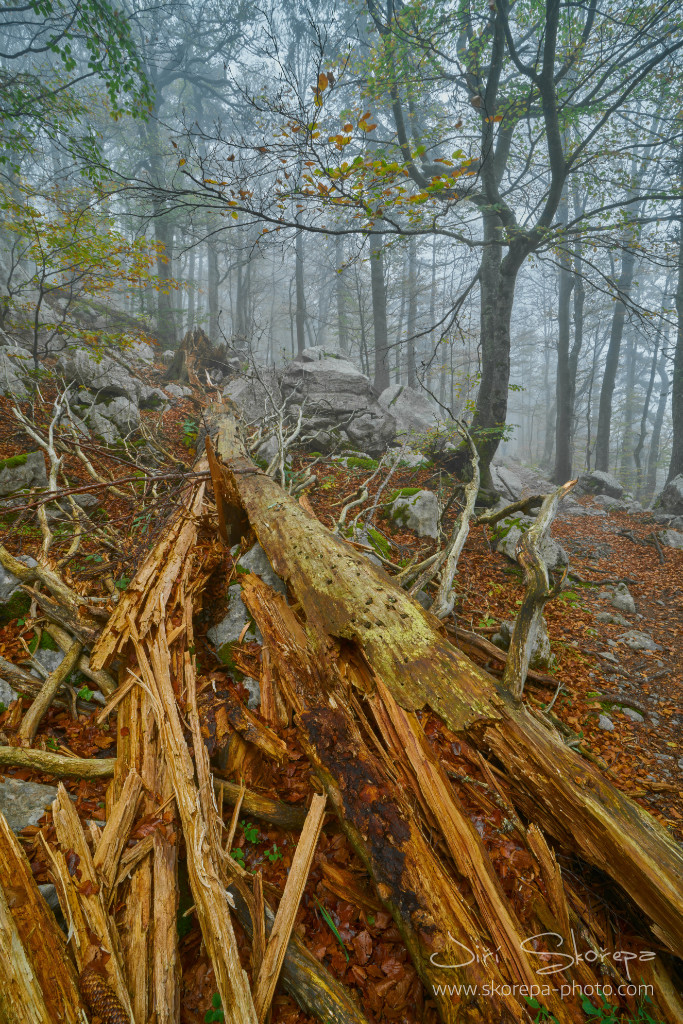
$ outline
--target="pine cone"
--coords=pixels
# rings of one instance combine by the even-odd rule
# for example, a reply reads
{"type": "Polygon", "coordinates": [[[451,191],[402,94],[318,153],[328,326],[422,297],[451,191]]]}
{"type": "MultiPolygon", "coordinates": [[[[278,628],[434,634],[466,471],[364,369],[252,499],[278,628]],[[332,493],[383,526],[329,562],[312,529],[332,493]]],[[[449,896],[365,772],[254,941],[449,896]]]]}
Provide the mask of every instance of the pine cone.
{"type": "Polygon", "coordinates": [[[91,1013],[98,1016],[103,1024],[130,1024],[130,1019],[112,988],[108,984],[100,973],[91,967],[86,967],[81,972],[78,979],[79,989],[91,1013]]]}

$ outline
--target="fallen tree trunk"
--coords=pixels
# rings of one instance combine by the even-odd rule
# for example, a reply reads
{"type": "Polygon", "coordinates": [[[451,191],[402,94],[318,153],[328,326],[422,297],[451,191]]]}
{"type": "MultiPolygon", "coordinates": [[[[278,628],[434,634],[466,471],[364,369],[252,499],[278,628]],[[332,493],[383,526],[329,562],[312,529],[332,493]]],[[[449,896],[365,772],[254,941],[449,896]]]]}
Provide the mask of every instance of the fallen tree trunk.
{"type": "Polygon", "coordinates": [[[447,642],[436,619],[414,602],[383,573],[310,516],[247,458],[233,419],[219,412],[217,451],[224,464],[209,458],[226,541],[235,544],[248,521],[276,571],[286,582],[305,616],[307,634],[319,656],[325,658],[339,641],[352,644],[402,709],[411,713],[430,706],[450,728],[496,759],[507,770],[520,810],[554,837],[568,853],[577,854],[609,875],[644,912],[654,932],[674,953],[683,949],[683,853],[666,831],[645,811],[611,785],[597,769],[564,745],[556,734],[524,707],[517,706],[506,690],[447,642]]]}

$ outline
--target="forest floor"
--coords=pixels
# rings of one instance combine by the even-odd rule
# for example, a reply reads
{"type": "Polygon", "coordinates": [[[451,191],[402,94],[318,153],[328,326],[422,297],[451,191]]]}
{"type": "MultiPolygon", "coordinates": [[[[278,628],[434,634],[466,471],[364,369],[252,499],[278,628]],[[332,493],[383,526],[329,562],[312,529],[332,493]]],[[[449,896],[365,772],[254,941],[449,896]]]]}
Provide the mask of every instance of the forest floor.
{"type": "MultiPolygon", "coordinates": [[[[642,804],[681,840],[683,836],[683,552],[665,548],[663,565],[654,547],[633,542],[653,531],[649,516],[610,512],[604,517],[584,516],[558,517],[552,532],[570,554],[570,586],[545,607],[556,665],[549,674],[564,685],[552,710],[605,766],[615,784],[642,804]],[[660,650],[634,652],[619,638],[627,627],[598,622],[597,612],[612,611],[600,585],[626,580],[638,608],[628,626],[650,635],[660,650]],[[607,715],[615,727],[610,732],[599,726],[599,715],[607,715]],[[633,721],[623,708],[628,704],[644,721],[633,721]]],[[[310,949],[338,977],[357,991],[369,1021],[436,1024],[436,1012],[415,972],[403,942],[389,914],[377,902],[364,869],[341,832],[331,822],[321,835],[295,929],[310,949]]],[[[115,542],[104,547],[96,535],[87,538],[62,572],[84,594],[107,596],[102,577],[107,570],[119,590],[126,586],[161,524],[173,512],[173,483],[156,498],[148,486],[136,485],[127,499],[99,490],[100,514],[115,542]]],[[[462,555],[456,580],[458,625],[488,639],[501,621],[513,618],[525,592],[520,568],[492,548],[486,528],[474,526],[462,555]]],[[[195,914],[184,916],[193,901],[182,873],[178,925],[181,936],[183,1024],[199,1024],[210,1009],[216,987],[195,914]]],[[[97,725],[97,711],[86,717],[52,707],[42,722],[35,745],[85,757],[112,757],[116,755],[114,717],[97,725]]],[[[242,766],[247,786],[287,803],[304,805],[312,792],[309,765],[298,746],[294,728],[279,727],[290,757],[280,767],[256,755],[242,766]]],[[[265,882],[281,892],[298,836],[243,818],[234,844],[247,869],[262,868],[265,882]]],[[[200,401],[191,398],[162,413],[142,413],[164,452],[155,474],[189,471],[195,434],[201,416],[200,401]]],[[[225,598],[233,563],[226,551],[211,578],[195,628],[202,682],[222,684],[247,699],[244,689],[217,660],[205,636],[225,598]]],[[[451,776],[461,779],[469,813],[487,842],[492,822],[477,793],[477,764],[472,752],[453,738],[437,719],[422,716],[426,730],[439,747],[451,776]]],[[[327,460],[317,466],[318,482],[305,497],[321,523],[334,525],[342,507],[369,473],[327,460]]],[[[393,561],[430,554],[434,543],[403,530],[380,512],[376,524],[390,541],[393,561]]],[[[16,663],[25,658],[35,634],[33,621],[26,617],[0,626],[0,655],[16,663]]],[[[16,555],[37,554],[41,538],[34,519],[0,521],[1,541],[16,555]]],[[[106,782],[65,782],[82,820],[102,821],[106,782]]],[[[15,422],[7,399],[0,399],[0,459],[34,448],[15,422]]],[[[38,825],[24,829],[21,838],[38,882],[49,881],[38,833],[52,830],[50,810],[38,825]]],[[[426,486],[446,493],[453,484],[433,468],[396,471],[391,488],[426,486]]],[[[136,473],[133,447],[127,452],[91,454],[97,469],[119,479],[136,473]]],[[[524,851],[511,843],[496,847],[497,869],[504,883],[524,874],[524,851]]],[[[272,1024],[304,1024],[308,1019],[288,996],[278,993],[273,1004],[272,1024]]],[[[0,713],[0,742],[10,743],[21,719],[22,700],[0,713]]],[[[172,829],[168,815],[138,822],[130,842],[159,829],[172,829]]],[[[526,698],[546,705],[554,696],[555,684],[528,682],[526,698]]],[[[70,483],[91,483],[78,459],[67,455],[64,465],[70,483]]],[[[3,774],[54,784],[54,779],[29,770],[5,769],[3,774]]],[[[45,391],[46,405],[35,409],[36,421],[47,423],[50,394],[45,391]]],[[[474,659],[499,675],[503,668],[483,655],[474,659]]],[[[238,927],[239,942],[247,965],[249,944],[238,927]]],[[[258,656],[253,645],[243,644],[243,659],[258,656]]],[[[312,457],[299,455],[294,465],[305,465],[312,457]]],[[[563,871],[579,870],[574,864],[563,863],[563,871]]],[[[599,903],[599,886],[591,895],[599,903]]]]}

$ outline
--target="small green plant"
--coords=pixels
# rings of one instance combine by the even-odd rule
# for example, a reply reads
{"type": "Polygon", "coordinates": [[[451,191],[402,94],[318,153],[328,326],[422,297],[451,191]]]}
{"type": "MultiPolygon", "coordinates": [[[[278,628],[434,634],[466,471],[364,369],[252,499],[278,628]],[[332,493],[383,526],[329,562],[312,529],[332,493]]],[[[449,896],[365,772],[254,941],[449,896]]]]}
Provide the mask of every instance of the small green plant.
{"type": "Polygon", "coordinates": [[[329,913],[318,899],[314,896],[315,901],[319,908],[323,918],[335,936],[343,951],[347,962],[349,961],[349,956],[344,943],[336,926],[329,913]]]}
{"type": "Polygon", "coordinates": [[[4,713],[7,709],[7,707],[4,702],[0,701],[0,714],[4,713]]]}
{"type": "Polygon", "coordinates": [[[247,841],[253,844],[257,843],[259,839],[259,832],[257,827],[250,822],[244,820],[239,823],[243,830],[246,841],[247,841]]]}
{"type": "Polygon", "coordinates": [[[119,580],[115,581],[115,587],[119,590],[125,590],[130,582],[130,577],[122,576],[119,580]]]}
{"type": "Polygon", "coordinates": [[[492,617],[487,615],[480,620],[478,624],[479,628],[487,628],[492,627],[496,625],[496,619],[492,617]]]}
{"type": "Polygon", "coordinates": [[[540,1022],[554,1022],[557,1024],[557,1018],[545,1007],[540,1004],[536,998],[524,996],[525,1000],[530,1007],[538,1011],[534,1019],[535,1024],[540,1024],[540,1022]]]}
{"type": "Polygon", "coordinates": [[[276,843],[273,843],[273,848],[266,851],[266,856],[272,864],[273,863],[282,858],[283,854],[279,849],[276,843]]]}
{"type": "Polygon", "coordinates": [[[59,743],[52,736],[47,739],[46,745],[49,750],[55,751],[59,750],[59,743]]]}
{"type": "Polygon", "coordinates": [[[182,434],[183,444],[189,449],[194,447],[198,436],[198,425],[196,420],[192,418],[186,418],[182,424],[182,434]]]}
{"type": "Polygon", "coordinates": [[[217,992],[212,995],[212,1009],[206,1012],[204,1020],[208,1024],[211,1022],[221,1022],[225,1020],[224,1013],[222,1009],[222,1003],[220,995],[217,992]]]}
{"type": "Polygon", "coordinates": [[[244,853],[242,849],[236,846],[231,852],[231,856],[241,867],[245,867],[244,853]]]}
{"type": "Polygon", "coordinates": [[[87,685],[83,685],[77,693],[77,697],[85,701],[90,701],[93,696],[93,691],[87,685]]]}

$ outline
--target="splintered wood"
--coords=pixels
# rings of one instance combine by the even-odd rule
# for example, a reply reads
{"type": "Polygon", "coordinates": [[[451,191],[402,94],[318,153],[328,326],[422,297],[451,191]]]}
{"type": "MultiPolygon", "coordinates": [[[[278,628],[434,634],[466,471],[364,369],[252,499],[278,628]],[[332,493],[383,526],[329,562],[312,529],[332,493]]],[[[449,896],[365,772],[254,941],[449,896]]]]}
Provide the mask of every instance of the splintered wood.
{"type": "MultiPolygon", "coordinates": [[[[90,762],[20,748],[0,748],[0,764],[30,765],[57,775],[112,775],[106,798],[106,823],[83,826],[63,785],[53,805],[55,840],[41,832],[41,843],[68,928],[68,946],[33,881],[26,859],[0,815],[0,1023],[87,1024],[86,1009],[109,1024],[180,1024],[180,961],[178,947],[178,850],[181,834],[196,915],[227,1024],[265,1024],[278,983],[323,1024],[368,1024],[349,989],[333,977],[295,934],[295,923],[328,809],[367,870],[367,886],[349,871],[323,863],[323,886],[360,907],[391,914],[442,1024],[515,1024],[534,1020],[526,997],[539,982],[539,969],[558,948],[543,937],[577,935],[594,952],[607,940],[575,878],[560,869],[561,853],[599,868],[641,913],[640,942],[673,952],[683,949],[683,856],[666,832],[520,702],[529,636],[550,589],[541,569],[533,595],[534,548],[528,550],[529,601],[505,675],[516,680],[514,695],[453,646],[442,624],[357,551],[332,534],[247,458],[231,416],[219,409],[217,451],[208,442],[206,466],[211,470],[220,536],[228,544],[255,534],[288,591],[277,595],[255,574],[240,575],[241,596],[263,637],[262,654],[237,654],[261,682],[261,715],[252,714],[229,692],[215,711],[216,735],[230,737],[229,766],[245,755],[282,764],[291,755],[277,730],[291,726],[317,780],[308,812],[211,775],[202,711],[207,682],[197,678],[193,618],[219,542],[205,535],[215,511],[205,508],[205,483],[191,482],[168,529],[142,565],[94,645],[86,666],[91,675],[117,670],[119,683],[99,718],[116,711],[117,758],[90,762]],[[482,804],[500,811],[529,867],[525,902],[506,884],[490,840],[481,836],[467,799],[467,778],[453,783],[440,756],[434,727],[465,745],[482,778],[482,804]],[[273,888],[245,872],[229,855],[239,815],[254,815],[301,834],[278,908],[268,905],[273,888]],[[251,980],[240,960],[233,915],[251,944],[251,980]],[[224,800],[235,808],[227,831],[221,814],[224,800]],[[495,950],[496,956],[467,955],[470,951],[495,950]]],[[[653,988],[652,1011],[668,1024],[683,1020],[683,1010],[664,961],[638,967],[653,988]]],[[[580,998],[564,998],[550,985],[541,1006],[559,1024],[577,1024],[584,1019],[580,998]]],[[[563,981],[598,988],[603,982],[602,964],[581,958],[563,972],[563,981]]],[[[450,608],[450,585],[468,525],[464,517],[454,539],[437,611],[450,608]]],[[[69,664],[84,664],[80,646],[93,630],[72,645],[69,664]]],[[[621,963],[608,964],[613,985],[627,982],[621,963]]],[[[47,570],[31,571],[47,586],[59,587],[47,570]]],[[[72,612],[78,612],[77,595],[66,593],[72,612]]]]}

